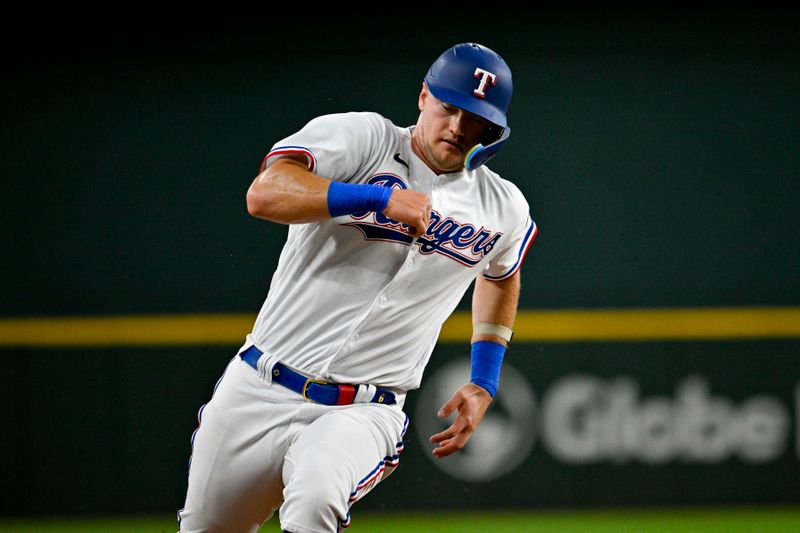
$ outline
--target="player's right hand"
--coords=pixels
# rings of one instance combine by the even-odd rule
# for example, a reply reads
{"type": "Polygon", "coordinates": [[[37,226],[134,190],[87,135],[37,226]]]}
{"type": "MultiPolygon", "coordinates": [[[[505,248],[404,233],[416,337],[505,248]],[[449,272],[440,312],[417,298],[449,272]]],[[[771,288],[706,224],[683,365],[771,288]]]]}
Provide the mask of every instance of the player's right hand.
{"type": "Polygon", "coordinates": [[[430,198],[424,193],[406,189],[394,189],[386,207],[383,212],[385,216],[409,226],[409,232],[414,238],[423,236],[430,222],[430,217],[432,209],[430,198]]]}

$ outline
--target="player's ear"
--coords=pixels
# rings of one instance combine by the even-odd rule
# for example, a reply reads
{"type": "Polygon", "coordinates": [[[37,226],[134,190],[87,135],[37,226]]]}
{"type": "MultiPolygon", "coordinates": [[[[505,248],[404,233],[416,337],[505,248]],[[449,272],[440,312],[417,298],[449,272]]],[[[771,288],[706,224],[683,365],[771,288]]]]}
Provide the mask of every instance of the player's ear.
{"type": "Polygon", "coordinates": [[[425,84],[423,81],[422,86],[422,87],[418,100],[418,108],[420,112],[423,111],[424,106],[426,99],[428,95],[427,89],[425,84]]]}

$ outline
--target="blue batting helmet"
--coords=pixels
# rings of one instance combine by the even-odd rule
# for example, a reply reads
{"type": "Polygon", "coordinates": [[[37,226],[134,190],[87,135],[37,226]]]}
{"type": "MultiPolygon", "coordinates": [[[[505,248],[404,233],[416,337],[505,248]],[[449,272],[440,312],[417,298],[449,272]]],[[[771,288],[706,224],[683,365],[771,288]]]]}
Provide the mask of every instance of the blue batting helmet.
{"type": "Polygon", "coordinates": [[[482,117],[494,124],[496,128],[491,128],[490,137],[471,149],[466,157],[465,165],[469,171],[483,164],[496,154],[511,134],[506,115],[513,91],[512,75],[509,67],[499,55],[487,47],[474,43],[463,43],[454,46],[446,51],[433,63],[425,77],[425,82],[431,94],[438,99],[482,117]]]}

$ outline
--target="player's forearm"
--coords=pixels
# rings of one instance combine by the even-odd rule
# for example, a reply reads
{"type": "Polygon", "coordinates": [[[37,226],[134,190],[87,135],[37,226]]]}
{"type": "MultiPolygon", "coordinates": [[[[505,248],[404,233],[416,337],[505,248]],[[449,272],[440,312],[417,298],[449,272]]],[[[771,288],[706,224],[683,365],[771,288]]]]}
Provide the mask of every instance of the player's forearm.
{"type": "Polygon", "coordinates": [[[331,181],[310,172],[300,162],[289,159],[281,159],[259,174],[251,185],[247,193],[247,211],[253,216],[284,224],[315,222],[331,218],[328,208],[328,191],[331,181]]]}
{"type": "MultiPolygon", "coordinates": [[[[511,277],[502,281],[489,281],[480,276],[476,279],[472,303],[472,319],[473,325],[482,322],[497,324],[513,329],[518,303],[520,291],[520,274],[518,272],[511,277]]],[[[486,340],[508,345],[506,341],[498,336],[487,334],[474,334],[471,341],[476,342],[486,340]]]]}

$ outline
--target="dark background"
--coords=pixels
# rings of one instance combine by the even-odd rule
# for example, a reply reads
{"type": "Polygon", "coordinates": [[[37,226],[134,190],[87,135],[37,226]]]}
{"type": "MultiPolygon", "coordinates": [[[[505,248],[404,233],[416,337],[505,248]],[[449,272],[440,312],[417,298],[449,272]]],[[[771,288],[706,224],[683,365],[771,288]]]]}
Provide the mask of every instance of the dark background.
{"type": "Polygon", "coordinates": [[[268,148],[318,114],[372,109],[403,125],[415,123],[420,82],[432,60],[451,44],[472,39],[497,49],[514,69],[515,94],[509,114],[513,137],[491,166],[523,189],[541,230],[525,272],[533,281],[523,294],[524,308],[635,306],[790,304],[799,301],[800,223],[798,175],[800,136],[800,19],[793,13],[723,13],[626,15],[594,13],[578,16],[550,12],[477,24],[443,18],[441,25],[362,19],[325,26],[317,20],[302,32],[272,29],[279,21],[228,26],[201,19],[172,29],[164,22],[120,31],[109,21],[80,29],[8,34],[0,167],[4,180],[2,237],[11,253],[3,265],[4,286],[0,314],[10,315],[152,312],[251,311],[260,305],[286,229],[249,218],[243,196],[268,148]]]}
{"type": "MultiPolygon", "coordinates": [[[[515,94],[510,110],[511,140],[490,167],[521,187],[541,230],[523,270],[522,309],[798,305],[800,296],[800,18],[795,11],[603,12],[536,11],[468,17],[422,10],[418,13],[369,17],[194,14],[194,19],[175,13],[16,26],[4,35],[0,169],[2,176],[0,242],[5,253],[0,265],[0,313],[3,317],[257,311],[263,301],[287,228],[248,217],[244,195],[269,147],[319,114],[357,110],[377,111],[402,126],[415,123],[420,82],[434,57],[456,42],[477,41],[499,51],[514,71],[515,94]]],[[[182,503],[194,411],[209,398],[214,383],[235,348],[39,349],[0,347],[2,437],[0,514],[91,512],[172,511],[182,503]]],[[[419,489],[425,462],[371,496],[376,506],[419,489]]],[[[783,363],[766,375],[799,377],[796,344],[782,347],[783,363]]],[[[798,501],[796,492],[738,493],[721,501],[798,501]]],[[[516,505],[599,503],[589,496],[564,493],[563,497],[535,496],[516,505]]],[[[699,500],[676,489],[629,503],[691,503],[699,500]]],[[[730,356],[746,358],[737,368],[750,370],[768,351],[732,347],[730,356]]],[[[631,360],[633,374],[670,358],[663,350],[631,360]]],[[[567,346],[546,345],[560,354],[567,346]]],[[[577,358],[575,371],[590,360],[577,358]]]]}

